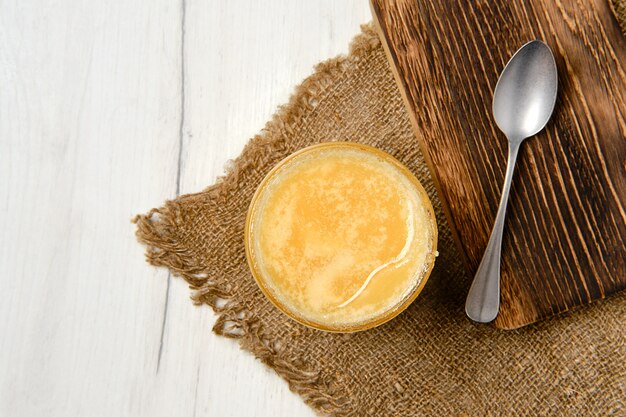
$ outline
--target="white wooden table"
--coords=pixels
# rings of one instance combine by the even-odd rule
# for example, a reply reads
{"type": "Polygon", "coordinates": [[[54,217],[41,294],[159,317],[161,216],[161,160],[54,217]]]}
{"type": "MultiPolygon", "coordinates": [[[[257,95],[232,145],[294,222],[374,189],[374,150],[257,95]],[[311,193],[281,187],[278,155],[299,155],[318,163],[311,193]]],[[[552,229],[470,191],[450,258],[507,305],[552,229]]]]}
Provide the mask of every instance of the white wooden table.
{"type": "Polygon", "coordinates": [[[318,61],[346,52],[350,39],[371,16],[366,0],[317,1],[105,0],[98,1],[0,0],[0,416],[77,416],[310,416],[314,414],[288,388],[286,383],[234,343],[210,332],[215,316],[209,308],[191,306],[189,291],[183,280],[169,279],[167,271],[146,265],[142,247],[136,242],[131,217],[180,194],[201,190],[222,173],[225,161],[235,156],[318,61]]]}

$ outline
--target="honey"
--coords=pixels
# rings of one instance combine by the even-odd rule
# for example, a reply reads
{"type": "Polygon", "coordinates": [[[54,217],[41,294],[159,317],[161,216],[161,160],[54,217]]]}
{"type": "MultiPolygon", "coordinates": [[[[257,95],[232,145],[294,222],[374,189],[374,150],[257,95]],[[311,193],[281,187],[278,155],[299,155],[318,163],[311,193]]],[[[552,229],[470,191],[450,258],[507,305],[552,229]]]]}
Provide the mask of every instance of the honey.
{"type": "Polygon", "coordinates": [[[289,316],[309,326],[330,331],[354,331],[369,328],[386,321],[398,314],[415,298],[425,283],[435,260],[437,234],[435,218],[431,204],[421,184],[407,169],[389,155],[368,146],[340,142],[312,146],[292,155],[281,162],[268,174],[253,198],[248,215],[246,233],[246,251],[253,275],[268,298],[289,316]]]}

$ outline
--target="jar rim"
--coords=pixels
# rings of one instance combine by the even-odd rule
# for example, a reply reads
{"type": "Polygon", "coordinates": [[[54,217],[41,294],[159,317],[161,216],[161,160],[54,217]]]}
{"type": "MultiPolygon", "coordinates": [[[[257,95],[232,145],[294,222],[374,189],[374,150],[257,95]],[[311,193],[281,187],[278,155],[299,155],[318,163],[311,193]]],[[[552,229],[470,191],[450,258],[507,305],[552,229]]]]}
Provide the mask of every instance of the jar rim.
{"type": "Polygon", "coordinates": [[[351,142],[325,142],[303,148],[289,155],[277,163],[261,181],[253,196],[247,212],[244,234],[245,255],[251,272],[257,284],[265,296],[281,311],[292,319],[306,326],[329,332],[347,333],[361,331],[373,328],[389,321],[405,310],[417,297],[423,289],[433,269],[437,252],[437,243],[438,235],[436,219],[431,201],[421,183],[409,169],[390,154],[372,146],[351,142]],[[276,297],[267,286],[266,279],[258,268],[253,251],[253,246],[251,229],[253,216],[261,195],[271,180],[276,176],[279,171],[295,159],[305,154],[331,148],[357,149],[378,157],[391,164],[413,185],[427,213],[430,229],[430,252],[424,262],[425,267],[420,278],[404,299],[381,314],[364,321],[346,325],[333,325],[326,323],[312,321],[295,313],[276,297]]]}

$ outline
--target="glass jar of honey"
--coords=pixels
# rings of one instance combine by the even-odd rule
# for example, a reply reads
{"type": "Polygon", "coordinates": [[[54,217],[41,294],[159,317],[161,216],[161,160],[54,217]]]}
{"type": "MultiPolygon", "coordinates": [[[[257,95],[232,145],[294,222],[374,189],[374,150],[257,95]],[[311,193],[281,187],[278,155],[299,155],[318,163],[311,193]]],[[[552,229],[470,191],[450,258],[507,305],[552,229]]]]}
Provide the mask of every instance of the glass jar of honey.
{"type": "Polygon", "coordinates": [[[353,143],[331,142],[312,146],[290,155],[276,165],[260,184],[252,200],[246,221],[245,240],[246,255],[253,275],[262,291],[279,309],[298,322],[325,331],[350,332],[368,329],[388,321],[403,311],[418,295],[426,283],[435,261],[437,241],[437,225],[432,205],[423,187],[408,169],[390,155],[373,147],[353,143]]]}

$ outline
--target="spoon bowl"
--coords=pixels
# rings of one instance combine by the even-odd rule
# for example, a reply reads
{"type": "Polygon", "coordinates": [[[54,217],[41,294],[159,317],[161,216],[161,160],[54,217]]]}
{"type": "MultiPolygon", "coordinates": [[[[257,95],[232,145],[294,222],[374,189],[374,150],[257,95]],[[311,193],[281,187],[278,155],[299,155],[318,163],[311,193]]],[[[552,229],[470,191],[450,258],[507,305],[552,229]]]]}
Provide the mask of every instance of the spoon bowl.
{"type": "Polygon", "coordinates": [[[500,295],[500,265],[502,237],[508,197],[519,147],[523,140],[541,131],[550,119],[556,101],[558,82],[557,68],[551,50],[545,43],[536,40],[523,45],[511,58],[502,73],[495,88],[492,110],[496,123],[506,136],[509,142],[507,169],[500,202],[494,225],[484,254],[467,297],[465,309],[468,316],[474,321],[486,323],[495,319],[499,311],[500,295]]]}
{"type": "Polygon", "coordinates": [[[522,140],[534,135],[543,129],[552,114],[556,99],[558,82],[556,64],[550,48],[543,42],[535,40],[526,44],[516,52],[504,69],[495,87],[492,110],[496,123],[509,140],[522,140]]]}

